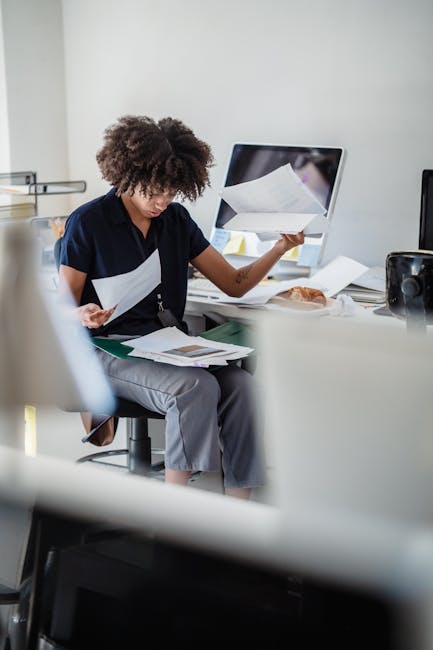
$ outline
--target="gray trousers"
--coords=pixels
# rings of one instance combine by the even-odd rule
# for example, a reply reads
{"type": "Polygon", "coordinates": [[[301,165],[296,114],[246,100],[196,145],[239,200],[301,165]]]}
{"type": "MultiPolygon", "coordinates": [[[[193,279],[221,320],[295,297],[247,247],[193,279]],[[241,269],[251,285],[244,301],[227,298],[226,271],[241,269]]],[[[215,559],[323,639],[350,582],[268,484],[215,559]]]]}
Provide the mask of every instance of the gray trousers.
{"type": "Polygon", "coordinates": [[[188,367],[180,367],[144,360],[124,360],[116,358],[100,350],[96,350],[116,395],[136,402],[150,409],[165,415],[166,422],[165,437],[165,467],[175,470],[204,471],[217,471],[220,467],[220,452],[225,487],[258,487],[264,485],[264,468],[262,442],[258,434],[256,425],[253,380],[250,374],[235,364],[207,369],[188,367]]]}

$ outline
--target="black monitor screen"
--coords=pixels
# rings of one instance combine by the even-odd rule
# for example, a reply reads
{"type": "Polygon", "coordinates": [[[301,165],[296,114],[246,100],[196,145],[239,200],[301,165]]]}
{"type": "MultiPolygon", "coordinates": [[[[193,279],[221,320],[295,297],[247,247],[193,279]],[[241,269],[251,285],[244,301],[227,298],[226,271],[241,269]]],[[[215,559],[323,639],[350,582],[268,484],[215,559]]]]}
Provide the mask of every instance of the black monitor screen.
{"type": "MultiPolygon", "coordinates": [[[[341,165],[343,152],[342,148],[318,147],[283,145],[249,144],[234,144],[225,181],[225,187],[257,179],[273,171],[283,165],[290,163],[293,169],[309,188],[320,202],[327,209],[329,217],[331,202],[336,189],[338,173],[341,165]]],[[[234,210],[223,200],[221,199],[216,219],[215,228],[222,228],[235,214],[234,210]]]]}
{"type": "Polygon", "coordinates": [[[421,201],[420,225],[419,232],[419,248],[423,250],[433,250],[433,170],[424,170],[422,176],[421,201]]]}

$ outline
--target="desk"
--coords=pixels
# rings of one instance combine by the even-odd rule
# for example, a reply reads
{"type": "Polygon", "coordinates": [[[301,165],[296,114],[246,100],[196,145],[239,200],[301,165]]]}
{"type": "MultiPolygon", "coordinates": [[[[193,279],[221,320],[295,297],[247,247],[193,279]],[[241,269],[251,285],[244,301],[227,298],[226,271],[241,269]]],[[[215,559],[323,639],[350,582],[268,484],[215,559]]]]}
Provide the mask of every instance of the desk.
{"type": "MultiPolygon", "coordinates": [[[[293,313],[282,307],[272,304],[260,307],[242,306],[231,303],[223,303],[211,298],[188,295],[185,312],[186,316],[206,316],[212,318],[217,322],[223,322],[230,319],[245,323],[253,324],[258,323],[263,319],[263,316],[270,313],[279,314],[288,318],[309,317],[308,312],[293,313]]],[[[361,322],[381,322],[389,326],[405,327],[405,321],[392,317],[385,316],[381,317],[374,314],[373,309],[379,305],[366,306],[360,303],[355,303],[358,312],[352,316],[343,317],[352,320],[354,319],[361,322]]],[[[341,316],[334,316],[328,314],[324,317],[340,320],[341,316]]],[[[321,313],[315,311],[315,315],[321,313]]]]}

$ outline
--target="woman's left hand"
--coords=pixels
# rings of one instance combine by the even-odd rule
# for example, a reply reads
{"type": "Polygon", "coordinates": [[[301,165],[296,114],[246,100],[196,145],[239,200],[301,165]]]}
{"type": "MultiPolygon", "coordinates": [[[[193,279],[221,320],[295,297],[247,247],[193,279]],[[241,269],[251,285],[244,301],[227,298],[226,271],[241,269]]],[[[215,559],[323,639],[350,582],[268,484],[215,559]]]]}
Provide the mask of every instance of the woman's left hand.
{"type": "Polygon", "coordinates": [[[281,234],[281,239],[276,242],[275,247],[281,249],[281,255],[287,251],[295,247],[304,243],[304,232],[299,232],[295,234],[281,234]]]}

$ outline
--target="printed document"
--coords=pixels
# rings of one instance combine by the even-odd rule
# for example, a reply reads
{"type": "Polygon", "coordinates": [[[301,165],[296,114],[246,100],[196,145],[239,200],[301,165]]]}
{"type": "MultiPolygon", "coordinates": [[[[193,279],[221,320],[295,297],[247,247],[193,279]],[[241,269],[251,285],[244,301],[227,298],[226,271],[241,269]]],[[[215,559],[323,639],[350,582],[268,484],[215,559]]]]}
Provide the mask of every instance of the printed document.
{"type": "Polygon", "coordinates": [[[228,360],[243,358],[252,352],[252,348],[214,341],[198,336],[190,336],[175,327],[168,327],[135,339],[129,339],[123,342],[126,346],[135,348],[128,355],[145,358],[174,365],[207,367],[211,365],[226,365],[228,360]]]}
{"type": "Polygon", "coordinates": [[[231,230],[259,232],[295,233],[303,230],[305,234],[316,234],[327,232],[328,222],[325,216],[326,210],[310,190],[295,173],[290,162],[257,179],[223,188],[219,195],[238,213],[223,226],[231,230]]]}
{"type": "Polygon", "coordinates": [[[158,248],[140,265],[132,271],[111,277],[96,279],[92,281],[102,306],[105,309],[109,309],[114,306],[118,305],[106,324],[130,309],[144,298],[161,283],[161,268],[158,248]]]}

